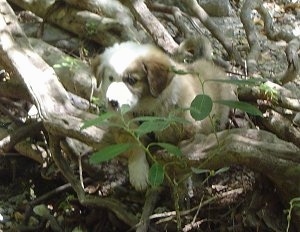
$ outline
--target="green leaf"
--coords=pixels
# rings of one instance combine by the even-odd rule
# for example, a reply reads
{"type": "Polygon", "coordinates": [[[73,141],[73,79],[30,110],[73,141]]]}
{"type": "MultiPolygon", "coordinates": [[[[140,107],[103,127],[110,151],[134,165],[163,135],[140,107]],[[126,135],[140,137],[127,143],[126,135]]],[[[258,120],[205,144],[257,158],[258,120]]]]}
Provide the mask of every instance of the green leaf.
{"type": "Polygon", "coordinates": [[[90,158],[90,162],[93,164],[97,164],[102,162],[110,160],[133,147],[134,145],[130,143],[124,143],[122,144],[116,144],[108,146],[102,149],[97,152],[93,153],[90,158]]]}
{"type": "Polygon", "coordinates": [[[213,103],[211,98],[207,95],[201,94],[202,95],[197,95],[194,99],[191,104],[190,111],[191,115],[194,119],[199,121],[204,119],[209,116],[210,113],[212,109],[213,103]]]}
{"type": "Polygon", "coordinates": [[[139,122],[154,121],[152,122],[163,121],[170,123],[168,124],[175,123],[179,123],[183,124],[190,123],[189,121],[181,117],[178,117],[174,115],[171,114],[167,117],[149,116],[142,116],[136,117],[131,120],[131,122],[139,122]]]}
{"type": "Polygon", "coordinates": [[[140,117],[135,117],[130,121],[135,122],[139,122],[154,121],[162,121],[166,119],[165,117],[149,116],[138,116],[140,117]]]}
{"type": "Polygon", "coordinates": [[[100,116],[94,119],[89,120],[85,121],[84,122],[80,129],[82,129],[80,130],[96,125],[104,124],[102,123],[104,122],[108,119],[109,119],[116,115],[115,114],[114,112],[107,112],[100,115],[100,116]]]}
{"type": "Polygon", "coordinates": [[[182,154],[181,150],[176,146],[168,143],[153,143],[150,145],[157,145],[165,149],[170,153],[176,156],[181,156],[182,154]]]}
{"type": "Polygon", "coordinates": [[[137,134],[137,136],[140,136],[148,133],[157,131],[161,131],[167,128],[170,124],[170,122],[163,120],[159,120],[155,121],[146,121],[141,124],[135,131],[137,134]]]}
{"type": "Polygon", "coordinates": [[[48,215],[50,215],[50,211],[49,210],[46,206],[47,205],[41,204],[40,205],[36,205],[33,209],[33,212],[39,216],[44,217],[48,215]]]}
{"type": "Polygon", "coordinates": [[[127,104],[123,105],[122,104],[120,111],[122,115],[123,115],[130,111],[130,106],[127,104]]]}
{"type": "Polygon", "coordinates": [[[162,184],[164,179],[164,170],[163,166],[159,163],[154,163],[151,167],[149,171],[149,182],[152,187],[156,187],[162,184]]]}
{"type": "Polygon", "coordinates": [[[217,170],[214,174],[215,175],[220,174],[229,170],[229,167],[224,167],[222,168],[217,170]]]}
{"type": "Polygon", "coordinates": [[[277,90],[274,88],[273,88],[266,83],[262,83],[259,87],[260,91],[270,100],[277,101],[278,99],[279,94],[277,90]]]}
{"type": "Polygon", "coordinates": [[[186,118],[178,117],[173,115],[169,115],[168,120],[170,123],[177,123],[186,124],[191,123],[191,122],[185,119],[186,118]]]}
{"type": "Polygon", "coordinates": [[[263,116],[261,111],[256,107],[246,102],[239,101],[225,100],[218,100],[220,101],[215,101],[215,103],[222,104],[227,106],[231,108],[234,108],[239,109],[250,114],[257,116],[263,116]]]}

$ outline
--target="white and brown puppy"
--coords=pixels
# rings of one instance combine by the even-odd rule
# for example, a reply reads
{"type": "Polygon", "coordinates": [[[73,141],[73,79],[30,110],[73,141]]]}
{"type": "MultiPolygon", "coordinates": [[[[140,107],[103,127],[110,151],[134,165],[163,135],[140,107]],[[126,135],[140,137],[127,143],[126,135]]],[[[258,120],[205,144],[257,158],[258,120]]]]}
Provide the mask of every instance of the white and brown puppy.
{"type": "MultiPolygon", "coordinates": [[[[167,142],[177,144],[182,141],[190,138],[196,133],[201,133],[208,134],[214,131],[213,126],[210,120],[206,119],[196,122],[191,116],[189,111],[183,110],[190,107],[191,103],[196,96],[204,92],[214,100],[236,99],[231,86],[218,82],[206,82],[203,89],[201,82],[213,79],[225,79],[226,75],[223,71],[209,61],[204,60],[200,60],[192,64],[180,64],[176,62],[158,48],[149,44],[143,45],[132,42],[124,42],[107,49],[99,56],[95,59],[92,65],[94,69],[98,85],[101,85],[101,91],[108,104],[116,110],[123,105],[129,105],[131,114],[144,115],[167,116],[171,113],[175,113],[178,116],[188,120],[191,124],[173,124],[169,127],[161,132],[155,133],[157,140],[163,142],[167,142]],[[175,70],[181,70],[183,74],[179,74],[175,70]]],[[[147,184],[148,165],[146,160],[145,155],[142,151],[133,152],[133,156],[129,156],[129,173],[131,183],[138,189],[143,189],[147,184]]],[[[211,115],[215,122],[218,122],[218,126],[221,130],[226,124],[229,112],[229,108],[220,105],[214,104],[211,115]]]]}

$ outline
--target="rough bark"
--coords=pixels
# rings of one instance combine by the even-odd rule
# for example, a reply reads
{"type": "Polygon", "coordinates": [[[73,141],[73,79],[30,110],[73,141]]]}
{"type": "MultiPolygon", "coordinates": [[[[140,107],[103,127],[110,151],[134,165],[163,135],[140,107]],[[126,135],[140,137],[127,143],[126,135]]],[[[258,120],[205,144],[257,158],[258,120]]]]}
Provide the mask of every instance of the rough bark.
{"type": "Polygon", "coordinates": [[[134,33],[128,33],[129,29],[130,29],[128,25],[124,26],[120,21],[83,10],[78,9],[59,1],[55,2],[47,0],[37,1],[33,1],[12,0],[9,1],[23,8],[33,12],[35,14],[46,20],[47,22],[55,24],[63,29],[76,34],[80,37],[88,38],[95,41],[104,46],[108,46],[120,41],[127,40],[139,40],[138,35],[134,33]]]}
{"type": "Polygon", "coordinates": [[[128,6],[131,10],[136,18],[137,18],[152,37],[156,44],[171,54],[175,53],[176,49],[177,49],[178,45],[173,39],[166,29],[164,27],[159,21],[149,10],[147,6],[144,1],[145,0],[136,0],[132,1],[126,0],[121,0],[121,3],[122,2],[128,6]]]}
{"type": "Polygon", "coordinates": [[[34,51],[46,61],[48,65],[54,69],[56,74],[66,90],[85,99],[91,100],[92,95],[97,96],[99,95],[99,91],[95,88],[96,84],[95,78],[90,69],[89,65],[64,53],[60,50],[46,43],[41,40],[32,38],[29,40],[34,51]]]}
{"type": "MultiPolygon", "coordinates": [[[[191,143],[182,145],[182,150],[191,162],[191,164],[204,169],[215,169],[236,164],[245,166],[266,176],[272,181],[279,191],[283,201],[287,207],[290,200],[300,196],[300,188],[299,184],[300,172],[300,149],[291,143],[286,142],[280,139],[273,134],[265,131],[255,130],[236,129],[228,131],[224,131],[217,134],[218,142],[214,133],[206,137],[201,136],[197,137],[191,143]]],[[[297,227],[298,231],[300,230],[300,209],[295,207],[294,214],[294,223],[297,227]]]]}

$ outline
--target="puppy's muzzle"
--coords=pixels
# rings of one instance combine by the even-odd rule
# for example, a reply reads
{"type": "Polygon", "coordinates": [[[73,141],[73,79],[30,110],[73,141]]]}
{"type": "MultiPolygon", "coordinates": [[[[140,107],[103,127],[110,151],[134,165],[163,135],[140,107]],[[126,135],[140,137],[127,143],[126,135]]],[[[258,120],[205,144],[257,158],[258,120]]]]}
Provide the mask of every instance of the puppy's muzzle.
{"type": "Polygon", "coordinates": [[[108,103],[111,108],[115,110],[117,110],[119,108],[119,104],[118,101],[114,100],[109,100],[108,103]]]}
{"type": "Polygon", "coordinates": [[[110,107],[115,110],[119,110],[122,106],[128,105],[131,109],[136,105],[138,101],[138,97],[131,92],[128,88],[125,83],[121,82],[112,82],[109,86],[106,93],[106,97],[109,107],[110,107]]]}

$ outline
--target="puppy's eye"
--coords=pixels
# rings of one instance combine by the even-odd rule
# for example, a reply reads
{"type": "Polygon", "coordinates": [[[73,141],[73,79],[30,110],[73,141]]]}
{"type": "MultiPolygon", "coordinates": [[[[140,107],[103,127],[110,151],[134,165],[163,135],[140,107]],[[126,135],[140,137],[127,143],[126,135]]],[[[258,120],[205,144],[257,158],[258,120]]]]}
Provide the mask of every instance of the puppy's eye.
{"type": "Polygon", "coordinates": [[[108,77],[110,82],[113,82],[114,81],[114,77],[111,75],[108,77]]]}
{"type": "Polygon", "coordinates": [[[124,78],[124,82],[125,82],[132,86],[136,84],[137,81],[138,80],[131,75],[129,75],[124,78]]]}

